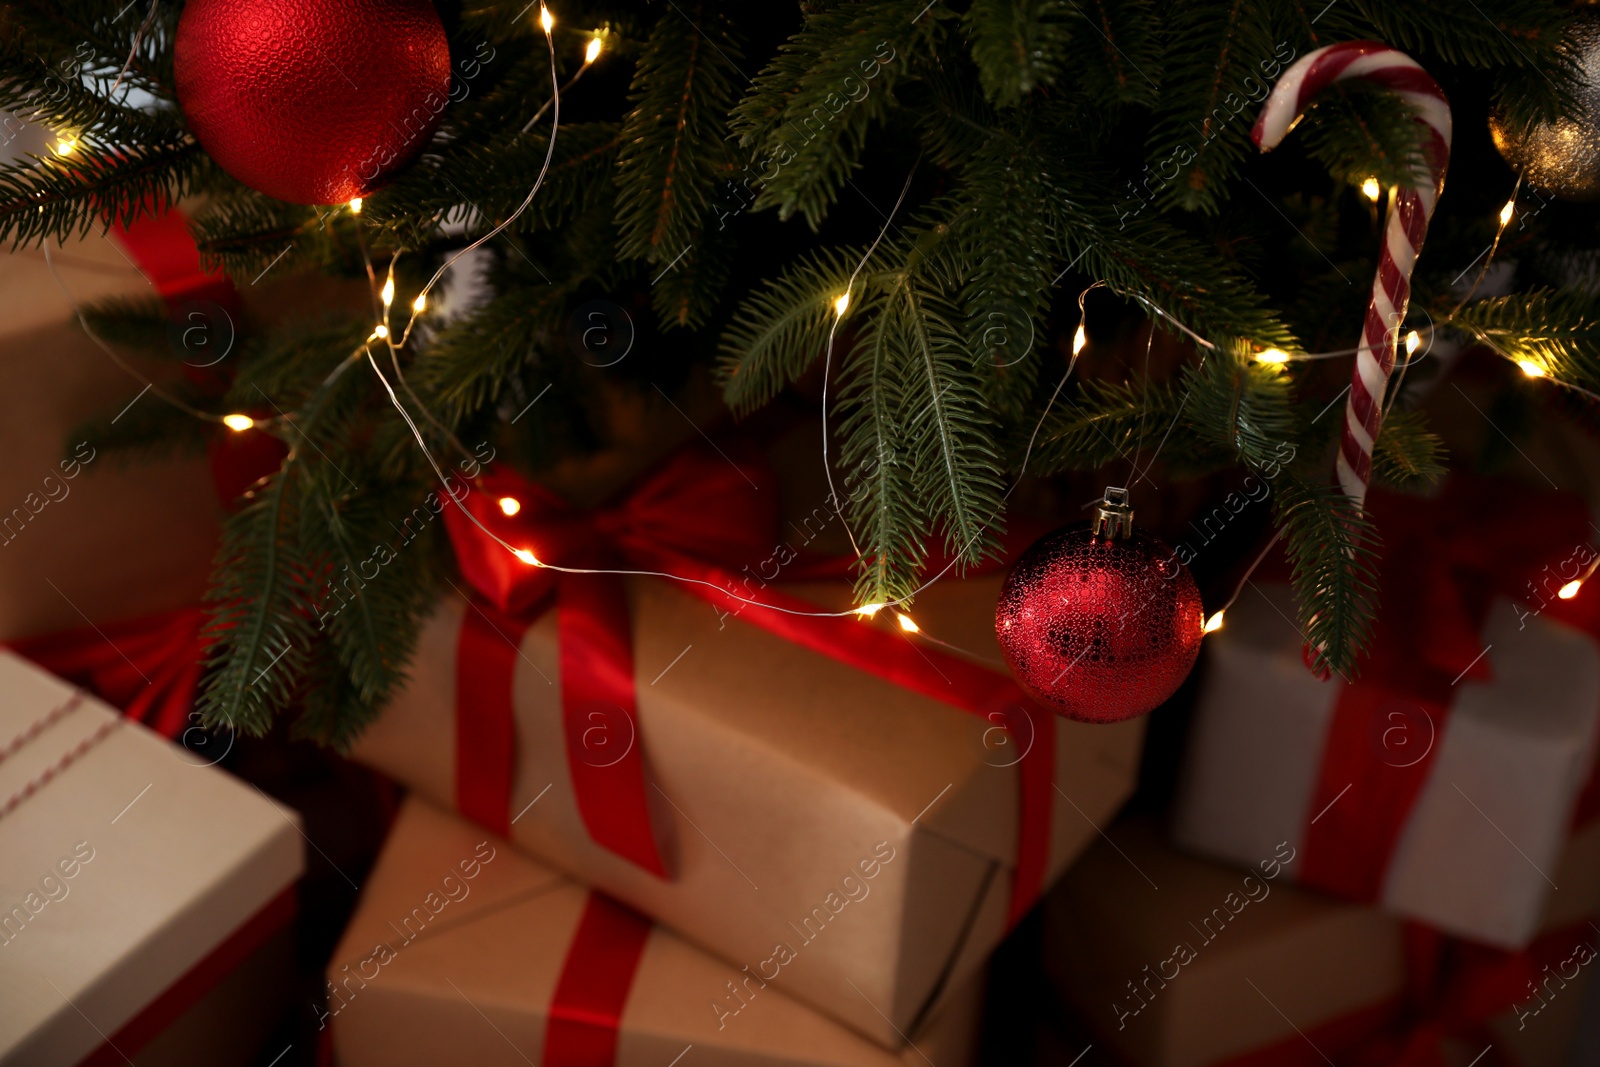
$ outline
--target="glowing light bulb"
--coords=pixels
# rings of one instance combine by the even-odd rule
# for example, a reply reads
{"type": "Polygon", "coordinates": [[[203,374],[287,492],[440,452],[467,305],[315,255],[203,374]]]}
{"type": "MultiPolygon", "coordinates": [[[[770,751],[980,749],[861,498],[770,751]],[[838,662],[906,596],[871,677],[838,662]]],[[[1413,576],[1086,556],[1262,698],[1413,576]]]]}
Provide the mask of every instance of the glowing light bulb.
{"type": "Polygon", "coordinates": [[[532,552],[526,549],[515,549],[513,553],[515,557],[525,564],[531,566],[540,566],[539,562],[532,552]]]}
{"type": "Polygon", "coordinates": [[[1212,633],[1219,630],[1223,627],[1225,611],[1218,611],[1211,616],[1203,625],[1203,633],[1212,633]]]}
{"type": "Polygon", "coordinates": [[[1087,343],[1086,331],[1084,326],[1081,322],[1075,331],[1072,342],[1072,353],[1074,357],[1078,356],[1087,343]]]}
{"type": "Polygon", "coordinates": [[[1537,363],[1525,359],[1516,361],[1518,366],[1526,376],[1533,378],[1546,377],[1547,371],[1537,363]]]}
{"type": "Polygon", "coordinates": [[[388,277],[381,291],[381,298],[385,308],[389,307],[393,302],[395,291],[395,287],[393,277],[388,277]]]}
{"type": "Polygon", "coordinates": [[[584,60],[585,64],[591,64],[598,58],[602,50],[602,40],[598,35],[590,40],[586,48],[584,60]]]}
{"type": "Polygon", "coordinates": [[[1408,332],[1405,338],[1405,346],[1408,356],[1414,355],[1420,347],[1422,343],[1422,339],[1418,331],[1413,330],[1408,332]]]}
{"type": "Polygon", "coordinates": [[[425,310],[427,302],[426,294],[419,294],[412,303],[412,308],[414,313],[419,314],[425,310]]]}
{"type": "Polygon", "coordinates": [[[1499,223],[1502,228],[1508,225],[1513,216],[1515,204],[1514,201],[1508,201],[1502,208],[1499,214],[1499,223]]]}
{"type": "Polygon", "coordinates": [[[897,615],[897,622],[902,630],[909,633],[916,633],[920,632],[920,627],[907,615],[902,613],[897,615]]]}
{"type": "Polygon", "coordinates": [[[353,215],[361,215],[363,204],[363,198],[357,197],[349,201],[349,207],[353,215]]]}
{"type": "Polygon", "coordinates": [[[554,24],[554,20],[548,8],[541,6],[540,19],[541,26],[547,35],[551,33],[554,24]]]}
{"type": "Polygon", "coordinates": [[[389,335],[388,327],[382,324],[380,324],[375,327],[371,337],[373,339],[386,339],[389,335]]]}
{"type": "Polygon", "coordinates": [[[1368,177],[1361,183],[1361,192],[1371,201],[1375,203],[1380,199],[1382,193],[1382,189],[1378,181],[1375,177],[1368,177]]]}
{"type": "Polygon", "coordinates": [[[64,137],[57,141],[53,148],[56,155],[63,157],[69,156],[75,151],[78,146],[78,142],[76,138],[72,137],[64,137]]]}
{"type": "Polygon", "coordinates": [[[498,505],[503,514],[507,516],[513,516],[520,512],[521,508],[521,504],[516,498],[507,496],[499,498],[498,505]]]}
{"type": "Polygon", "coordinates": [[[1270,364],[1282,364],[1289,361],[1289,354],[1277,348],[1269,348],[1257,354],[1256,359],[1259,363],[1270,364]]]}
{"type": "Polygon", "coordinates": [[[870,603],[855,609],[855,613],[866,618],[872,618],[887,605],[881,603],[870,603]]]}
{"type": "Polygon", "coordinates": [[[1569,600],[1576,596],[1582,587],[1582,581],[1578,580],[1573,580],[1562,586],[1557,595],[1560,599],[1569,600]]]}
{"type": "Polygon", "coordinates": [[[847,291],[838,296],[833,302],[833,307],[837,316],[842,317],[850,305],[850,293],[847,291]]]}
{"type": "Polygon", "coordinates": [[[233,413],[224,416],[222,420],[225,426],[234,432],[241,432],[253,428],[255,423],[252,417],[239,413],[233,413]]]}

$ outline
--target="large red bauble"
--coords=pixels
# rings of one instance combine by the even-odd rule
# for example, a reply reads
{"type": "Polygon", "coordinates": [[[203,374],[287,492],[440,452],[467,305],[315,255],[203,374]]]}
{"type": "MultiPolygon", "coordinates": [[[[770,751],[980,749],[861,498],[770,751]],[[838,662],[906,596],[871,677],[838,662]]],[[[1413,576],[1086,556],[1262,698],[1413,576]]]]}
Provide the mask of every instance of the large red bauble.
{"type": "Polygon", "coordinates": [[[274,198],[302,204],[337,204],[372,193],[419,152],[431,136],[447,103],[451,73],[448,40],[431,0],[190,0],[180,18],[174,46],[176,89],[181,109],[199,142],[222,169],[245,184],[274,198]]]}
{"type": "Polygon", "coordinates": [[[1089,522],[1060,529],[1035,543],[1019,558],[1003,588],[996,612],[997,637],[1016,679],[1038,700],[1075,720],[1109,723],[1148,713],[1172,695],[1193,668],[1203,634],[1202,603],[1192,576],[1161,541],[1137,529],[1121,539],[1095,534],[1089,522]]]}

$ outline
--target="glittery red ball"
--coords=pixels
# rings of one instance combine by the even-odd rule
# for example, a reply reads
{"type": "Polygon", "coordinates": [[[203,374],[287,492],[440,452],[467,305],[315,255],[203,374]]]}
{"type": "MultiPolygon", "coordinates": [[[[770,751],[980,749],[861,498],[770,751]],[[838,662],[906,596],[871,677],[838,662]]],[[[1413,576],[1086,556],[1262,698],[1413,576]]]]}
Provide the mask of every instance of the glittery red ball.
{"type": "Polygon", "coordinates": [[[1034,697],[1073,720],[1108,723],[1148,713],[1173,694],[1192,669],[1202,637],[1202,605],[1195,581],[1164,543],[1136,529],[1130,537],[1115,540],[1093,536],[1088,522],[1060,529],[1036,542],[1019,559],[1005,583],[996,611],[996,634],[1014,676],[1034,697]]]}
{"type": "Polygon", "coordinates": [[[246,185],[277,199],[304,204],[340,204],[375,191],[422,149],[437,126],[448,99],[451,73],[448,41],[438,15],[429,0],[190,0],[180,18],[174,45],[176,91],[182,111],[200,144],[222,169],[246,185]]]}

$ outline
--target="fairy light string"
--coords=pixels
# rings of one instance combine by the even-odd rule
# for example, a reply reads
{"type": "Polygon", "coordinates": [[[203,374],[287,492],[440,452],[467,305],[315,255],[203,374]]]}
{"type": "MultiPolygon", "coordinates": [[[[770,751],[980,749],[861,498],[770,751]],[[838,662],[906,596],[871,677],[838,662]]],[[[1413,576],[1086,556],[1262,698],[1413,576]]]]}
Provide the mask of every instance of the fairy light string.
{"type": "MultiPolygon", "coordinates": [[[[528,193],[512,213],[443,262],[410,301],[405,325],[396,338],[391,314],[397,294],[395,276],[398,253],[390,258],[381,288],[359,224],[355,229],[374,295],[376,325],[359,347],[329,373],[322,386],[330,384],[356,359],[364,357],[448,495],[450,484],[419,428],[371,350],[375,341],[388,348],[394,379],[424,419],[456,448],[466,453],[465,445],[427,409],[406,381],[399,358],[428,307],[431,291],[460,259],[507,230],[534,202],[551,166],[559,132],[561,94],[575,85],[603,53],[604,32],[596,31],[588,40],[580,67],[564,84],[560,82],[553,33],[555,19],[543,4],[537,17],[549,50],[552,93],[515,136],[526,134],[550,110],[551,128],[543,163],[528,193]]],[[[531,547],[512,544],[485,526],[470,508],[460,509],[481,533],[524,564],[566,574],[640,576],[708,587],[733,601],[794,615],[872,619],[888,607],[904,635],[924,639],[987,663],[989,659],[928,634],[903,608],[957,567],[973,544],[964,545],[941,569],[904,596],[840,611],[805,611],[768,604],[706,580],[641,569],[570,568],[539,559],[531,547]]],[[[292,421],[289,414],[260,419],[239,411],[220,415],[196,408],[162,388],[122,359],[93,329],[57,272],[46,244],[44,252],[48,267],[73,306],[83,330],[118,366],[148,387],[155,395],[186,414],[240,432],[254,428],[269,429],[292,421]]],[[[1107,284],[1098,280],[1077,296],[1079,315],[1067,368],[1052,392],[1030,436],[1017,475],[983,530],[987,530],[1023,479],[1043,425],[1068,384],[1087,342],[1085,300],[1088,293],[1107,284]]],[[[833,313],[825,353],[824,391],[838,327],[852,306],[858,278],[887,233],[911,186],[914,168],[879,234],[857,263],[843,291],[827,297],[833,313]]],[[[1473,284],[1440,326],[1448,326],[1484,281],[1512,219],[1522,175],[1499,213],[1496,233],[1473,284]]],[[[1282,523],[1243,575],[1229,600],[1203,623],[1205,634],[1220,630],[1225,615],[1286,529],[1282,523]]],[[[1355,348],[1318,352],[1293,352],[1269,346],[1253,356],[1262,364],[1277,365],[1349,357],[1355,348]]],[[[1479,337],[1493,351],[1517,365],[1523,373],[1600,401],[1600,395],[1549,375],[1549,367],[1525,358],[1515,360],[1488,339],[1479,337]]],[[[1129,294],[1138,303],[1192,340],[1207,356],[1219,348],[1142,294],[1129,294]]],[[[1440,328],[1432,326],[1404,334],[1406,357],[1398,369],[1402,375],[1440,328]]],[[[1155,464],[1178,418],[1169,426],[1150,461],[1141,468],[1137,461],[1143,438],[1142,416],[1131,481],[1155,464]]],[[[1600,567],[1599,556],[1582,575],[1563,586],[1558,596],[1569,600],[1600,567]]],[[[829,459],[824,392],[823,454],[830,494],[837,500],[829,459]]],[[[78,136],[64,134],[54,148],[63,157],[77,150],[78,136]]],[[[503,496],[494,503],[506,517],[521,511],[521,501],[503,496]]],[[[1383,193],[1375,177],[1362,182],[1361,192],[1375,204],[1383,193]]],[[[364,200],[356,197],[346,205],[355,220],[362,216],[364,200]]],[[[862,553],[847,520],[844,526],[858,557],[862,553]]],[[[1399,388],[1390,391],[1390,405],[1399,388]]]]}

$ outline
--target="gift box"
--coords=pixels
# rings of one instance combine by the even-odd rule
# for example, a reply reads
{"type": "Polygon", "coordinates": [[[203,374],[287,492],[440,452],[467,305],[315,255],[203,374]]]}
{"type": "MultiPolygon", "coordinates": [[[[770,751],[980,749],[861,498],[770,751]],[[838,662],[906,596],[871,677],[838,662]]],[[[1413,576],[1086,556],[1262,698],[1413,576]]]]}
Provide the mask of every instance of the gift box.
{"type": "MultiPolygon", "coordinates": [[[[510,838],[517,846],[625,902],[729,962],[755,969],[782,943],[806,947],[784,970],[784,990],[892,1048],[991,952],[1011,923],[1083,848],[1133,787],[1144,724],[1093,726],[1062,721],[1030,704],[1002,672],[992,622],[1000,575],[941,580],[917,598],[914,618],[928,640],[895,627],[891,610],[875,622],[850,614],[847,583],[776,586],[803,574],[797,533],[777,545],[742,501],[770,482],[733,452],[682,451],[619,504],[594,514],[566,511],[526,482],[492,473],[461,496],[478,521],[533,559],[582,560],[693,579],[633,576],[606,590],[561,573],[553,608],[517,583],[555,577],[493,545],[486,550],[458,507],[443,509],[473,600],[448,599],[423,632],[408,688],[356,744],[352,755],[510,838]],[[751,536],[767,559],[731,573],[671,546],[751,536]],[[615,553],[561,554],[572,543],[615,553]]],[[[822,509],[790,530],[830,522],[822,509]]]]}
{"type": "Polygon", "coordinates": [[[783,969],[760,974],[710,958],[633,911],[520,854],[474,825],[413,798],[406,800],[328,972],[327,1007],[321,1022],[330,1029],[339,1067],[430,1065],[449,1062],[554,1067],[662,1067],[682,1059],[698,1064],[880,1067],[929,1061],[948,1067],[972,1062],[979,997],[973,988],[952,997],[900,1055],[888,1052],[786,996],[783,969]]]}
{"type": "Polygon", "coordinates": [[[1594,968],[1596,929],[1587,919],[1568,924],[1554,917],[1526,951],[1506,952],[1454,940],[1381,911],[1298,889],[1287,878],[1303,858],[1287,841],[1264,853],[1248,872],[1193,858],[1176,851],[1152,822],[1132,821],[1113,826],[1047,898],[1044,908],[1044,962],[1052,984],[1094,1038],[1118,1060],[1144,1067],[1281,1067],[1327,1063],[1416,1067],[1442,1063],[1565,1067],[1594,968]]]}
{"type": "Polygon", "coordinates": [[[187,752],[7,651],[0,654],[0,877],[0,1063],[42,1067],[88,1063],[249,1063],[277,1019],[293,966],[288,931],[303,859],[297,817],[187,752]]]}
{"type": "MultiPolygon", "coordinates": [[[[51,263],[37,247],[0,256],[0,446],[7,457],[0,484],[0,640],[74,630],[172,610],[199,601],[218,538],[220,509],[205,458],[143,457],[131,464],[80,432],[86,424],[162,402],[97,346],[75,319],[75,304],[111,297],[149,297],[157,293],[115,233],[97,234],[50,250],[51,263]]],[[[177,359],[168,367],[137,364],[153,376],[171,378],[177,359]]],[[[177,219],[170,216],[138,227],[165,232],[177,219]]]]}
{"type": "Polygon", "coordinates": [[[1587,512],[1578,499],[1488,483],[1452,480],[1434,501],[1374,494],[1371,511],[1384,540],[1378,624],[1358,677],[1320,681],[1306,670],[1287,587],[1258,581],[1227,614],[1226,627],[1211,638],[1174,819],[1175,838],[1197,852],[1248,866],[1286,840],[1304,855],[1289,877],[1346,899],[1373,903],[1457,935],[1514,949],[1534,936],[1594,753],[1600,698],[1600,615],[1595,594],[1559,595],[1595,558],[1587,512]]]}

